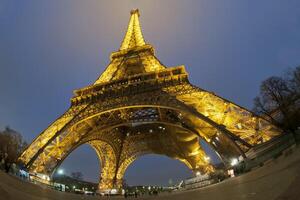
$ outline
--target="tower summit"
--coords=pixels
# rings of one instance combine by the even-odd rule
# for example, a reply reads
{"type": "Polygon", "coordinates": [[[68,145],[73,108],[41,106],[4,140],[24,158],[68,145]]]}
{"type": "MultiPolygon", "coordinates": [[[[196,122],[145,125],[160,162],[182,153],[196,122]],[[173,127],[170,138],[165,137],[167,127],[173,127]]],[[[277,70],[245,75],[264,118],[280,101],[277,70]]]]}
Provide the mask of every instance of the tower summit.
{"type": "Polygon", "coordinates": [[[154,48],[149,44],[145,43],[140,24],[139,19],[140,14],[138,9],[130,11],[130,15],[131,14],[129,22],[126,33],[120,48],[117,52],[113,52],[110,57],[111,61],[110,63],[102,74],[96,81],[94,84],[98,84],[107,82],[112,81],[119,80],[130,77],[135,75],[163,70],[166,68],[156,57],[154,52],[154,48]]]}
{"type": "Polygon", "coordinates": [[[32,172],[37,172],[51,175],[71,152],[83,144],[88,144],[95,149],[101,163],[101,170],[99,190],[106,191],[115,188],[120,189],[122,185],[122,180],[127,168],[133,161],[146,154],[160,154],[179,160],[195,173],[211,173],[214,169],[200,143],[201,139],[209,144],[218,154],[226,167],[231,166],[232,159],[246,158],[246,153],[257,145],[265,142],[283,133],[275,126],[245,109],[212,93],[191,84],[188,79],[184,66],[166,67],[156,58],[153,47],[144,41],[139,21],[139,11],[133,9],[126,34],[119,50],[111,54],[110,63],[94,84],[75,91],[69,109],[40,134],[22,154],[19,159],[32,172]]]}
{"type": "Polygon", "coordinates": [[[145,43],[142,32],[139,20],[139,15],[140,17],[139,11],[137,8],[136,10],[132,10],[130,13],[131,15],[127,30],[127,31],[124,38],[120,48],[120,50],[122,50],[134,48],[136,47],[145,45],[145,43]]]}

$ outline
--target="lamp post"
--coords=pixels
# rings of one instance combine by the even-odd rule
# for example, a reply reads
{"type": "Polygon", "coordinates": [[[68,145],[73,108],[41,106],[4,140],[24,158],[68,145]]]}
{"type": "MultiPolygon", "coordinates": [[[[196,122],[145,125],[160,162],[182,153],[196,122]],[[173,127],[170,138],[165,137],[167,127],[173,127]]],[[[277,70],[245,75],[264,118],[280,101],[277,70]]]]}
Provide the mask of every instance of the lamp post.
{"type": "Polygon", "coordinates": [[[238,159],[237,158],[233,158],[231,161],[231,166],[236,166],[238,163],[238,159]]]}
{"type": "Polygon", "coordinates": [[[63,175],[64,174],[64,170],[62,169],[58,169],[57,172],[59,175],[63,175]]]}

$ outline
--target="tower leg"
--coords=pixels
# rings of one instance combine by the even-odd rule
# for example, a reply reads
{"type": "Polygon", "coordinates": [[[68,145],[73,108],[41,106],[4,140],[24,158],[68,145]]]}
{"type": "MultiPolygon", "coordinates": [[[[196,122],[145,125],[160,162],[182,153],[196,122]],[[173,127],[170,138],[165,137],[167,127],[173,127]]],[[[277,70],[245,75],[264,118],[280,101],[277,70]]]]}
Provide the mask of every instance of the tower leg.
{"type": "Polygon", "coordinates": [[[98,187],[98,191],[102,193],[102,192],[107,193],[111,191],[113,189],[118,189],[122,188],[122,182],[121,180],[117,180],[116,176],[117,168],[117,159],[114,151],[112,147],[112,146],[105,142],[99,140],[95,140],[95,141],[88,142],[95,150],[99,158],[101,165],[100,174],[100,178],[98,187]]]}
{"type": "Polygon", "coordinates": [[[112,170],[108,168],[102,168],[101,176],[100,178],[99,187],[98,185],[99,192],[108,192],[112,190],[112,189],[116,189],[118,193],[119,192],[122,190],[123,186],[123,179],[117,179],[116,174],[117,173],[113,173],[112,175],[111,171],[103,171],[106,170],[112,170]],[[110,176],[103,176],[103,174],[110,174],[110,176]]]}

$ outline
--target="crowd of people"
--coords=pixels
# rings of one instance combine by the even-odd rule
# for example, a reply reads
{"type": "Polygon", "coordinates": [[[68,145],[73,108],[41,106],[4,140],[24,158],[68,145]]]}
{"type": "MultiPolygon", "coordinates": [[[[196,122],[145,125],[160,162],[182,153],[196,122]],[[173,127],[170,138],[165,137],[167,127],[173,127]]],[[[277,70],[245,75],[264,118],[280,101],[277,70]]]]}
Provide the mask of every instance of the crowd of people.
{"type": "Polygon", "coordinates": [[[149,191],[148,193],[144,192],[139,192],[135,191],[130,193],[131,192],[126,191],[124,194],[125,199],[126,198],[129,197],[133,197],[137,198],[139,196],[143,196],[148,194],[149,196],[156,195],[154,196],[158,195],[159,192],[156,190],[152,190],[154,191],[149,191]]]}

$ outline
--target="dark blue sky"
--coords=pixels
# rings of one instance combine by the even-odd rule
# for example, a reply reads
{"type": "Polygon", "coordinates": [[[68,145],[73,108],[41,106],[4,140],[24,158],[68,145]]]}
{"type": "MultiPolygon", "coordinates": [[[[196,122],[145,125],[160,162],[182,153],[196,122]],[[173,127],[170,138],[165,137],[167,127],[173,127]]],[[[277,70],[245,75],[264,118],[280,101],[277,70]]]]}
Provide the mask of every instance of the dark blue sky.
{"type": "MultiPolygon", "coordinates": [[[[286,69],[300,64],[300,0],[283,1],[279,0],[248,1],[232,0],[121,0],[53,0],[49,1],[33,0],[20,1],[16,0],[0,0],[0,128],[8,125],[22,133],[29,142],[70,106],[69,102],[73,90],[91,84],[105,68],[109,61],[110,53],[118,49],[125,32],[129,17],[129,11],[133,8],[139,8],[141,13],[141,23],[146,41],[154,45],[158,57],[165,65],[172,66],[184,64],[190,75],[191,82],[205,89],[210,90],[245,107],[251,108],[253,98],[258,94],[260,81],[272,75],[279,75],[286,69]]],[[[175,180],[189,175],[188,171],[181,163],[159,156],[147,156],[135,162],[129,169],[126,176],[130,184],[148,183],[157,184],[162,183],[166,184],[171,177],[175,180]],[[162,171],[157,174],[157,167],[162,171]]],[[[73,153],[64,164],[67,171],[82,170],[88,180],[95,180],[99,165],[92,150],[83,146],[73,153]],[[79,155],[87,157],[84,163],[77,160],[79,155]]]]}

